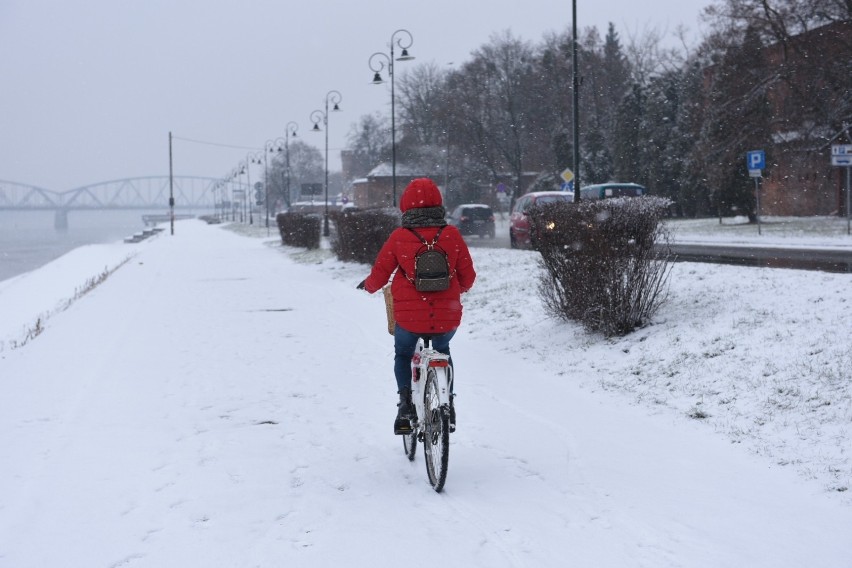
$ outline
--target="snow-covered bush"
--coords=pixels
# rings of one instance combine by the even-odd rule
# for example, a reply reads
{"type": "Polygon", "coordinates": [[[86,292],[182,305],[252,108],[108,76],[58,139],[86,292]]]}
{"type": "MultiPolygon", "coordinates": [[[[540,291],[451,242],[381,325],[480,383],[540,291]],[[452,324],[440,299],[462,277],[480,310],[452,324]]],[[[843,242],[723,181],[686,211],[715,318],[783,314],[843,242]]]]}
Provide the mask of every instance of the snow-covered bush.
{"type": "Polygon", "coordinates": [[[276,217],[276,221],[283,244],[284,245],[313,249],[319,248],[320,242],[320,236],[321,218],[317,215],[313,214],[293,213],[279,213],[276,217]]]}
{"type": "Polygon", "coordinates": [[[346,209],[334,215],[336,231],[332,239],[332,249],[339,260],[349,262],[357,262],[371,265],[375,260],[381,247],[393,231],[400,226],[401,218],[398,210],[380,209],[364,210],[346,209]]]}
{"type": "Polygon", "coordinates": [[[534,244],[541,254],[541,264],[544,269],[539,284],[539,291],[547,309],[552,315],[581,323],[588,330],[602,333],[608,337],[626,334],[646,324],[665,298],[669,271],[669,235],[660,222],[670,204],[670,200],[657,197],[643,197],[584,201],[578,204],[561,202],[533,208],[530,215],[534,244]]]}

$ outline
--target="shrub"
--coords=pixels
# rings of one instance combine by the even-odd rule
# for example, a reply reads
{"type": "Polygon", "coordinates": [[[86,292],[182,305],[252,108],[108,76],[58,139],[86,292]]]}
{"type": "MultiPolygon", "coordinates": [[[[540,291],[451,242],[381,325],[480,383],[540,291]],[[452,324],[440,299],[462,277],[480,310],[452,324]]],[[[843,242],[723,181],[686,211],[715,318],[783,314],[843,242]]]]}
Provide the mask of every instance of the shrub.
{"type": "Polygon", "coordinates": [[[539,283],[539,292],[547,309],[552,315],[581,323],[588,330],[602,333],[606,336],[624,335],[646,324],[665,299],[666,286],[670,270],[670,236],[660,222],[670,204],[669,200],[656,197],[610,199],[575,203],[556,203],[534,208],[529,212],[534,245],[541,254],[541,264],[544,270],[539,283]]]}
{"type": "Polygon", "coordinates": [[[339,260],[368,264],[372,264],[375,260],[381,247],[393,231],[400,226],[401,218],[399,210],[395,209],[373,209],[369,210],[345,209],[334,214],[336,231],[332,239],[332,249],[339,260]]]}
{"type": "Polygon", "coordinates": [[[321,217],[314,214],[292,213],[280,213],[276,215],[276,221],[282,241],[283,245],[312,249],[319,248],[320,242],[321,217]]]}

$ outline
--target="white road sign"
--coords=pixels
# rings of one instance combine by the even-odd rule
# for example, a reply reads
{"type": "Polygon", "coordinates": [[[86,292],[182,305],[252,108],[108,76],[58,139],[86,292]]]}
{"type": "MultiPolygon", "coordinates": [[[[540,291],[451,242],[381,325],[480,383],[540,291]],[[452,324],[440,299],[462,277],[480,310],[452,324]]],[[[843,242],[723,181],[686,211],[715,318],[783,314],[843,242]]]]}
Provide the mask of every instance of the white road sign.
{"type": "Polygon", "coordinates": [[[846,145],[832,145],[832,149],[831,166],[852,167],[852,144],[848,144],[846,145]]]}

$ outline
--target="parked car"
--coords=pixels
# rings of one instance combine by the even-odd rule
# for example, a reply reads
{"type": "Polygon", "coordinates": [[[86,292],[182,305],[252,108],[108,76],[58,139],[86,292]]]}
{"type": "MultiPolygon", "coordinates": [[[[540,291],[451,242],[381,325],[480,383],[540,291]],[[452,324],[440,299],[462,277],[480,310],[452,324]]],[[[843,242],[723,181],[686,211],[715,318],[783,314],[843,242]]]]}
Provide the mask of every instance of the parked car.
{"type": "Polygon", "coordinates": [[[448,222],[457,227],[462,235],[479,235],[481,238],[487,235],[491,238],[495,238],[495,219],[493,211],[490,206],[483,204],[463,204],[456,207],[449,216],[448,222]]]}
{"type": "Polygon", "coordinates": [[[532,248],[533,244],[530,229],[530,223],[527,214],[528,209],[533,206],[562,201],[572,202],[574,198],[574,192],[552,191],[530,192],[517,198],[510,217],[510,243],[512,248],[532,248]]]}
{"type": "Polygon", "coordinates": [[[635,183],[621,183],[613,182],[611,183],[597,184],[585,186],[580,189],[580,196],[581,200],[596,200],[617,197],[638,197],[646,194],[646,187],[635,183]]]}

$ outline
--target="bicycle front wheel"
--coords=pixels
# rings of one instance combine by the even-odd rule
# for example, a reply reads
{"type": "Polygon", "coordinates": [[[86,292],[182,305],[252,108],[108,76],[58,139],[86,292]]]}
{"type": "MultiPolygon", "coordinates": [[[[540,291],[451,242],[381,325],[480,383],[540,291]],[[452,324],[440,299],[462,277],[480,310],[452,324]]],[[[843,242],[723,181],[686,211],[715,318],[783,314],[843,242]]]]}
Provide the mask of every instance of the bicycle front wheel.
{"type": "Polygon", "coordinates": [[[449,448],[449,411],[446,405],[441,406],[439,397],[436,370],[430,368],[426,375],[423,426],[424,435],[423,442],[427,473],[431,484],[436,492],[440,492],[443,488],[446,480],[449,448]]]}

